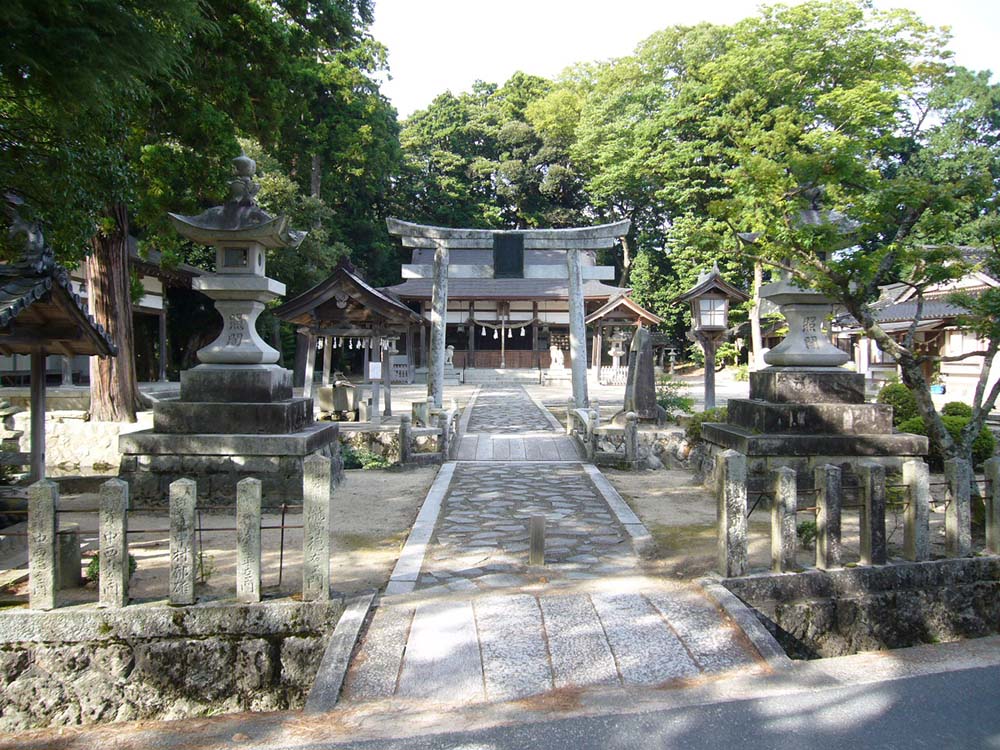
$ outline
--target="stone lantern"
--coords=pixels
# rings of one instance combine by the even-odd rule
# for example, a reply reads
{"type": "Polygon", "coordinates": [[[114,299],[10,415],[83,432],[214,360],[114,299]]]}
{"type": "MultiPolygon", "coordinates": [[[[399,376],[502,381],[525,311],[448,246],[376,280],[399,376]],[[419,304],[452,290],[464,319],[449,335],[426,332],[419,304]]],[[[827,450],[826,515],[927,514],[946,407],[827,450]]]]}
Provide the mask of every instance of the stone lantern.
{"type": "Polygon", "coordinates": [[[279,365],[280,354],[259,337],[255,324],[266,303],[284,294],[285,286],[265,275],[267,249],[292,250],[300,245],[306,233],[290,230],[286,216],[271,217],[254,202],[259,187],[253,180],[256,165],[252,159],[242,155],[234,160],[235,171],[226,203],[195,216],[168,214],[173,226],[185,239],[215,248],[216,269],[193,280],[193,287],[210,297],[222,319],[222,331],[214,341],[196,353],[201,364],[181,373],[180,396],[173,399],[162,399],[154,405],[153,429],[123,435],[118,442],[123,458],[121,475],[131,482],[134,498],[162,502],[162,493],[167,484],[182,476],[197,479],[200,493],[210,492],[218,500],[234,499],[237,481],[247,476],[262,479],[265,503],[273,504],[302,498],[303,459],[314,452],[332,458],[337,452],[337,425],[314,423],[312,398],[292,396],[292,373],[279,365]]]}
{"type": "Polygon", "coordinates": [[[700,274],[694,287],[678,297],[676,301],[691,303],[692,329],[688,334],[688,338],[699,343],[704,351],[705,358],[704,395],[705,409],[715,408],[715,360],[718,344],[726,339],[728,328],[728,316],[730,300],[744,302],[749,296],[723,279],[717,265],[714,263],[711,271],[700,274]]]}

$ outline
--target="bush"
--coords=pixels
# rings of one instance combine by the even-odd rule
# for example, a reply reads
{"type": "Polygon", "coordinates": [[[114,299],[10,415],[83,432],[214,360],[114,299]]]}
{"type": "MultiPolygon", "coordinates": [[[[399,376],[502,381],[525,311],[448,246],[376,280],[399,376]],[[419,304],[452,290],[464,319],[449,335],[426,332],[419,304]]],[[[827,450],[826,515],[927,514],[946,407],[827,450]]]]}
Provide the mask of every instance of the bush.
{"type": "Polygon", "coordinates": [[[681,393],[687,386],[681,381],[672,379],[668,376],[659,378],[656,388],[656,402],[661,407],[671,416],[676,412],[687,414],[691,413],[694,403],[694,399],[681,393]]]}
{"type": "Polygon", "coordinates": [[[943,416],[952,416],[963,417],[971,420],[972,416],[972,407],[962,402],[947,402],[942,408],[940,412],[943,416]]]}
{"type": "MultiPolygon", "coordinates": [[[[993,455],[995,448],[995,438],[988,428],[984,426],[972,444],[972,460],[974,466],[978,466],[993,455]]],[[[942,416],[942,422],[954,440],[958,441],[961,430],[969,423],[970,419],[962,416],[942,416]]],[[[924,421],[921,417],[915,417],[904,422],[898,426],[899,431],[913,433],[926,436],[927,432],[924,421]]],[[[939,469],[943,466],[943,457],[938,447],[932,441],[927,459],[929,464],[933,467],[939,469]]]]}
{"type": "Polygon", "coordinates": [[[390,464],[389,460],[384,457],[379,455],[364,447],[355,447],[348,444],[343,444],[341,453],[343,464],[345,469],[359,469],[367,470],[388,468],[390,464]]]}
{"type": "Polygon", "coordinates": [[[736,382],[749,382],[749,366],[744,364],[745,365],[739,365],[734,369],[732,378],[736,382]]]}
{"type": "Polygon", "coordinates": [[[811,549],[816,538],[818,529],[817,525],[815,521],[803,521],[797,525],[796,532],[802,547],[806,549],[811,549]]]}
{"type": "Polygon", "coordinates": [[[692,415],[688,424],[685,430],[685,435],[688,441],[693,443],[702,440],[701,429],[703,423],[708,422],[725,422],[727,419],[727,409],[724,407],[717,407],[692,415]]]}
{"type": "Polygon", "coordinates": [[[899,427],[902,422],[918,417],[918,410],[915,397],[908,387],[901,383],[894,383],[885,386],[879,391],[876,403],[892,405],[893,409],[893,425],[899,427]]]}
{"type": "MultiPolygon", "coordinates": [[[[99,577],[100,559],[98,554],[89,559],[84,576],[88,581],[97,581],[99,577]]],[[[129,553],[128,560],[129,579],[134,574],[137,568],[137,562],[134,556],[129,553]]]]}

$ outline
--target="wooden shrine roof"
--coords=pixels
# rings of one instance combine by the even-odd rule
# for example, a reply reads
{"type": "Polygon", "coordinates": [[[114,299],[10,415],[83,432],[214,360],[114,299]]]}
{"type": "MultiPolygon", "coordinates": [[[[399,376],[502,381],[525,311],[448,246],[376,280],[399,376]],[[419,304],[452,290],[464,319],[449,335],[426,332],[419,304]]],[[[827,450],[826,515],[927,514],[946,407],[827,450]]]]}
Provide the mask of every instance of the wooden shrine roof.
{"type": "Polygon", "coordinates": [[[650,327],[663,322],[660,317],[642,307],[628,296],[624,294],[610,300],[604,305],[586,317],[585,323],[590,324],[602,319],[610,318],[625,313],[624,317],[644,320],[650,327]]]}
{"type": "Polygon", "coordinates": [[[409,326],[424,324],[422,317],[386,291],[377,289],[365,282],[350,263],[344,258],[327,279],[274,309],[273,314],[281,320],[313,329],[334,329],[345,326],[357,328],[404,329],[409,326]]]}

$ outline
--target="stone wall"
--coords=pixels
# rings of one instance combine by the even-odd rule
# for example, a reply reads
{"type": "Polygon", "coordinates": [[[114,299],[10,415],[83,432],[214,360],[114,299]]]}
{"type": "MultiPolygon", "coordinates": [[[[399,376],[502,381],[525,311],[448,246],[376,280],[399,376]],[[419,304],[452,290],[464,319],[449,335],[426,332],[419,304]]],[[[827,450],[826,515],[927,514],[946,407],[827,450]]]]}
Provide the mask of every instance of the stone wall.
{"type": "Polygon", "coordinates": [[[1000,557],[984,557],[852,568],[829,571],[814,570],[794,575],[763,575],[725,579],[721,583],[752,608],[791,657],[803,659],[846,655],[863,651],[899,648],[921,644],[978,637],[1000,632],[1000,557]]]}
{"type": "MultiPolygon", "coordinates": [[[[692,447],[685,437],[684,430],[679,428],[651,430],[640,428],[638,434],[639,467],[650,469],[689,469],[692,447]]],[[[600,465],[618,466],[624,464],[626,457],[624,429],[619,427],[599,427],[596,432],[597,447],[596,462],[600,465]]],[[[575,428],[572,434],[579,440],[581,436],[575,428]]]]}
{"type": "Polygon", "coordinates": [[[6,611],[0,617],[0,731],[12,731],[36,727],[147,719],[161,720],[247,710],[268,711],[302,707],[313,682],[329,638],[344,609],[342,600],[315,603],[277,602],[235,606],[168,607],[159,605],[135,605],[122,610],[100,610],[90,607],[50,612],[6,611]]]}
{"type": "MultiPolygon", "coordinates": [[[[92,473],[117,469],[120,462],[119,435],[152,428],[152,412],[141,412],[135,424],[91,421],[88,411],[48,411],[46,417],[46,467],[66,473],[92,473]]],[[[7,418],[9,428],[21,432],[19,451],[30,452],[30,414],[22,411],[7,418]]]]}

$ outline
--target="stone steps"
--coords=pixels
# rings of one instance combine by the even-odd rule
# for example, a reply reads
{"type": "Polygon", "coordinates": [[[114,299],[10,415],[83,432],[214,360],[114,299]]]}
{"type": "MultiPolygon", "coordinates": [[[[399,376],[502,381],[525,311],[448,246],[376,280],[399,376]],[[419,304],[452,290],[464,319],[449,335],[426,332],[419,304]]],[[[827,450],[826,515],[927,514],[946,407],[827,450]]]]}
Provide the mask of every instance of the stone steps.
{"type": "Polygon", "coordinates": [[[541,371],[536,369],[501,369],[479,368],[467,368],[463,370],[465,384],[501,385],[506,384],[537,384],[541,382],[541,371]]]}
{"type": "Polygon", "coordinates": [[[432,598],[409,603],[387,604],[378,609],[349,674],[343,700],[352,703],[391,698],[426,700],[454,704],[515,700],[568,687],[657,685],[759,665],[760,659],[735,626],[698,592],[685,586],[669,590],[658,587],[649,591],[576,593],[540,595],[524,592],[488,594],[467,598],[432,598]]]}

